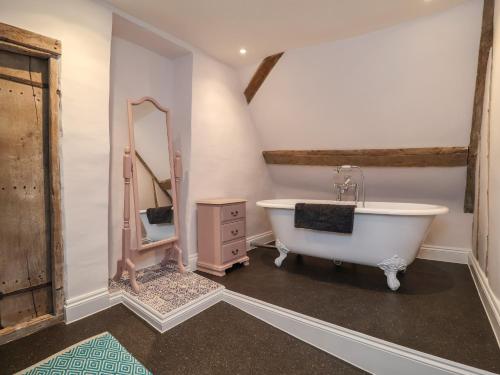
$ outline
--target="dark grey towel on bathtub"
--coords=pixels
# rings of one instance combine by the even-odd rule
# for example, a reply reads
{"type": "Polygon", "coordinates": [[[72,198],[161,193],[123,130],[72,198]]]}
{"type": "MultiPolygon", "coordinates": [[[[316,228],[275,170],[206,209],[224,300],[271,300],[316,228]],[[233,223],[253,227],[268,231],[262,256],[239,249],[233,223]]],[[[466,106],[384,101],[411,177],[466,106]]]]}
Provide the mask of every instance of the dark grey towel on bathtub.
{"type": "Polygon", "coordinates": [[[301,228],[340,233],[352,233],[353,229],[355,205],[333,204],[315,204],[297,203],[295,206],[295,228],[301,228]]]}
{"type": "Polygon", "coordinates": [[[148,220],[150,224],[163,224],[167,223],[168,224],[172,223],[173,213],[171,204],[170,206],[165,206],[154,208],[148,208],[146,212],[148,220]]]}

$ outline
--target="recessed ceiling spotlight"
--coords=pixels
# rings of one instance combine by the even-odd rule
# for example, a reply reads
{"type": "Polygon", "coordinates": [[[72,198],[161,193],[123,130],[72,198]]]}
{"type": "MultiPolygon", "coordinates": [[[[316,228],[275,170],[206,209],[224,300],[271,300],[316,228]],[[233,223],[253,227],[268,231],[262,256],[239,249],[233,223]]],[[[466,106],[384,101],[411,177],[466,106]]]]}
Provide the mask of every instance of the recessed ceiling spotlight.
{"type": "Polygon", "coordinates": [[[429,3],[433,1],[432,0],[424,0],[425,3],[429,3]]]}
{"type": "Polygon", "coordinates": [[[240,54],[242,55],[246,55],[247,51],[245,48],[241,48],[239,51],[240,54]]]}

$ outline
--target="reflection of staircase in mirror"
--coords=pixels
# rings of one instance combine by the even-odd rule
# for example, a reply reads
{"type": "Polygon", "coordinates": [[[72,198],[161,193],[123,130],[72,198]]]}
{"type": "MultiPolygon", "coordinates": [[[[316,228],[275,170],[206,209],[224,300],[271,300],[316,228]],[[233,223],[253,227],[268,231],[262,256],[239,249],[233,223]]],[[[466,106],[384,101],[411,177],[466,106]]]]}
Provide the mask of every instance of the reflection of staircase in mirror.
{"type": "MultiPolygon", "coordinates": [[[[156,193],[155,183],[159,186],[161,190],[165,193],[171,203],[172,202],[172,198],[169,192],[168,192],[172,187],[171,179],[168,179],[160,181],[145,161],[141,156],[137,150],[136,149],[135,154],[137,158],[144,167],[146,170],[151,176],[154,182],[153,185],[154,192],[155,198],[155,202],[157,202],[156,193]]],[[[156,204],[156,207],[158,207],[158,204],[156,204]]]]}

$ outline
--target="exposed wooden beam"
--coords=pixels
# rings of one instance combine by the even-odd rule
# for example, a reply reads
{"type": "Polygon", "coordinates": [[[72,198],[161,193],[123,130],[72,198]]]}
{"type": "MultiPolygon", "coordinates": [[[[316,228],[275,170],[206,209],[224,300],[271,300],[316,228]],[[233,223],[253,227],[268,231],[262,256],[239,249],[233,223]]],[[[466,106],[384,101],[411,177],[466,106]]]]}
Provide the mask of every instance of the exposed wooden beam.
{"type": "Polygon", "coordinates": [[[432,148],[381,149],[343,150],[293,150],[263,151],[263,155],[267,164],[301,165],[316,166],[324,166],[355,165],[363,167],[448,167],[463,166],[467,165],[468,148],[464,147],[434,147],[432,148]]]}
{"type": "Polygon", "coordinates": [[[467,213],[472,213],[474,209],[475,193],[475,181],[477,156],[480,137],[483,111],[483,106],[489,53],[493,43],[493,30],[494,4],[495,0],[484,0],[484,4],[482,20],[482,27],[478,60],[475,93],[473,107],[473,113],[470,137],[468,162],[466,188],[464,204],[464,211],[467,213]]]}
{"type": "Polygon", "coordinates": [[[61,41],[48,37],[6,24],[0,22],[0,41],[11,43],[33,50],[37,50],[51,55],[58,56],[61,54],[61,41]]]}
{"type": "Polygon", "coordinates": [[[257,69],[244,92],[248,104],[249,104],[271,71],[282,56],[285,53],[283,52],[277,54],[266,57],[261,63],[257,69]]]}

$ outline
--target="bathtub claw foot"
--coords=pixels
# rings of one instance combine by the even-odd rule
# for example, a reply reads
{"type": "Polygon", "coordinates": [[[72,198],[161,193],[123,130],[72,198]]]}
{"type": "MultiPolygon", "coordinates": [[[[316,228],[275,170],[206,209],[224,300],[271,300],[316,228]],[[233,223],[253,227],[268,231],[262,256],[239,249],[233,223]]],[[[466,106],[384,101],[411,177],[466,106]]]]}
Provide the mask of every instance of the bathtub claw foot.
{"type": "Polygon", "coordinates": [[[384,272],[387,278],[387,284],[389,288],[393,291],[397,291],[399,289],[400,285],[400,283],[398,279],[397,278],[397,272],[387,271],[384,272]]]}
{"type": "Polygon", "coordinates": [[[276,258],[274,262],[277,267],[281,267],[281,266],[283,262],[287,256],[289,252],[289,251],[285,245],[278,239],[276,239],[275,245],[280,255],[276,258]]]}
{"type": "Polygon", "coordinates": [[[405,271],[407,266],[406,261],[397,255],[394,255],[392,258],[386,259],[379,263],[378,262],[378,267],[383,270],[385,275],[387,278],[387,283],[389,288],[394,291],[398,290],[400,286],[400,283],[397,277],[398,272],[405,271]]]}

